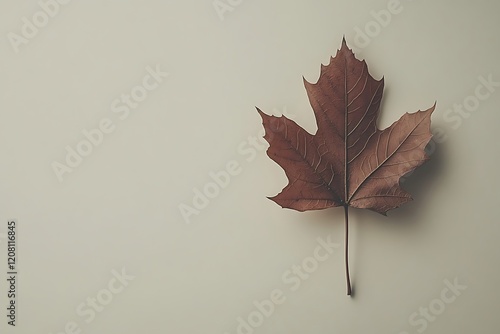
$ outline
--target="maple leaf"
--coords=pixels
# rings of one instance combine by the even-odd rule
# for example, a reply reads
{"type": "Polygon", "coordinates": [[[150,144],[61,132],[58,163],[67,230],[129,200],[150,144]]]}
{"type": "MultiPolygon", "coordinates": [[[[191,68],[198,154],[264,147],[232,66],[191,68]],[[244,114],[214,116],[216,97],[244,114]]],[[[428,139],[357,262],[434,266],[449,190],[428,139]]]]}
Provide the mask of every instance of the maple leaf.
{"type": "Polygon", "coordinates": [[[265,138],[270,145],[267,151],[268,156],[283,168],[289,181],[288,185],[277,195],[269,198],[282,207],[302,211],[323,209],[340,206],[344,207],[346,232],[345,255],[348,294],[352,295],[348,267],[348,206],[367,209],[386,215],[387,211],[395,208],[411,200],[411,195],[400,186],[400,178],[424,163],[429,158],[424,150],[432,135],[430,129],[430,117],[436,105],[424,111],[404,114],[400,119],[384,130],[378,129],[376,125],[383,92],[384,80],[376,80],[369,74],[366,62],[358,60],[343,38],[341,47],[327,66],[322,65],[319,79],[315,85],[304,80],[305,88],[317,122],[317,131],[313,136],[293,121],[284,116],[276,117],[267,115],[257,108],[262,118],[265,131],[265,138]]]}

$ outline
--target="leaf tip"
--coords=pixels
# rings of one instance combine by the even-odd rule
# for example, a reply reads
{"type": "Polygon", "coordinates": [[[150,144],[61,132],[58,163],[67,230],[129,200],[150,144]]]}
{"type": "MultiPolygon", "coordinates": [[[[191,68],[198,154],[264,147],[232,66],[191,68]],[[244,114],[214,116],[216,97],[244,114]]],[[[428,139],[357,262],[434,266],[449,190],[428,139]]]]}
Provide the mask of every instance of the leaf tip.
{"type": "Polygon", "coordinates": [[[437,104],[437,100],[435,101],[434,102],[434,103],[432,107],[430,109],[432,110],[430,112],[432,113],[435,109],[437,104]]]}
{"type": "Polygon", "coordinates": [[[283,208],[283,206],[279,203],[276,201],[276,198],[278,195],[274,196],[266,196],[266,198],[274,202],[279,205],[279,206],[283,208]]]}
{"type": "Polygon", "coordinates": [[[427,113],[432,114],[434,111],[436,107],[437,103],[437,101],[435,101],[433,105],[429,108],[423,111],[425,113],[427,113]]]}
{"type": "Polygon", "coordinates": [[[264,119],[265,116],[267,116],[260,108],[256,107],[255,107],[260,116],[264,119]]]}
{"type": "Polygon", "coordinates": [[[347,44],[345,37],[345,36],[344,34],[342,40],[341,45],[341,49],[339,50],[345,49],[343,48],[350,50],[347,44]]]}
{"type": "Polygon", "coordinates": [[[311,87],[315,85],[315,84],[310,82],[306,80],[304,76],[302,76],[303,80],[304,87],[306,88],[306,91],[311,88],[311,87]]]}

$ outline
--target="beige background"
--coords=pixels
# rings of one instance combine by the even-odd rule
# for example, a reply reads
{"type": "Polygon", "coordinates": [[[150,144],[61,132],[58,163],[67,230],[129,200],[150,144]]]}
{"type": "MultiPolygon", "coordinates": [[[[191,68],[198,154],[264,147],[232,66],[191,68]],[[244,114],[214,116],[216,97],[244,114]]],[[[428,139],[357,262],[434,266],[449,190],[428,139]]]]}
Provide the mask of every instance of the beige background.
{"type": "Polygon", "coordinates": [[[499,5],[494,1],[421,0],[409,1],[308,1],[220,0],[227,10],[219,14],[211,1],[90,1],[64,3],[37,33],[16,49],[8,38],[14,33],[22,37],[23,16],[30,20],[42,10],[36,1],[0,2],[0,142],[0,237],[2,278],[6,271],[6,222],[14,217],[18,224],[18,324],[14,330],[6,324],[6,280],[0,282],[1,333],[316,333],[498,333],[499,225],[497,220],[499,87],[485,88],[481,80],[500,82],[499,5]],[[267,157],[260,141],[261,121],[254,106],[276,115],[284,113],[313,133],[316,126],[301,78],[316,82],[320,67],[337,51],[343,35],[358,57],[367,60],[372,75],[386,81],[380,126],[385,128],[405,113],[438,105],[431,122],[441,141],[433,150],[431,161],[403,183],[416,200],[386,216],[352,209],[351,268],[356,297],[346,297],[342,246],[326,257],[295,290],[288,280],[293,265],[312,264],[319,237],[343,244],[343,214],[341,209],[302,213],[282,209],[264,197],[277,194],[287,182],[282,169],[267,157]],[[95,128],[107,117],[115,127],[60,183],[50,164],[64,162],[67,144],[74,149],[85,138],[81,131],[95,128]],[[125,120],[111,110],[112,102],[141,84],[149,66],[170,73],[125,120]],[[194,189],[213,188],[210,172],[219,172],[234,161],[238,164],[227,185],[186,223],[181,213],[182,204],[193,206],[194,189]],[[284,294],[271,315],[260,320],[254,301],[269,299],[272,291],[284,294]],[[119,292],[111,294],[109,283],[122,268],[134,278],[119,292]],[[91,321],[87,298],[109,302],[91,321]],[[258,328],[238,329],[240,317],[247,320],[250,315],[258,328]],[[445,285],[455,280],[466,288],[455,295],[445,285]],[[472,111],[456,112],[465,102],[472,111]],[[79,306],[88,311],[85,317],[77,312],[79,306]],[[368,31],[369,42],[358,34],[368,31]]]}

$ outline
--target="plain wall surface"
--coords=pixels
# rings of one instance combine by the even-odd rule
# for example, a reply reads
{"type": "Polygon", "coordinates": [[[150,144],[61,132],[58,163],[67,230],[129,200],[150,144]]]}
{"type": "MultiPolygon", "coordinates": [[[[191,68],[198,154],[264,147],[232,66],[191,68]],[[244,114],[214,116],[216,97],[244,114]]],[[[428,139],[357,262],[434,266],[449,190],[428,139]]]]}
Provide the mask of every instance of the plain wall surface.
{"type": "Polygon", "coordinates": [[[7,275],[7,221],[17,221],[17,328],[7,325],[7,280],[0,280],[0,329],[1,333],[247,333],[353,333],[440,333],[498,333],[500,229],[497,219],[500,105],[499,3],[495,1],[418,0],[410,1],[297,1],[231,0],[162,1],[156,0],[59,2],[45,0],[0,2],[0,258],[2,277],[7,275]],[[386,128],[404,114],[437,105],[431,121],[438,142],[430,149],[432,158],[402,183],[415,200],[383,216],[372,211],[350,210],[350,264],[355,297],[346,296],[344,264],[344,220],[342,208],[304,213],[283,209],[265,197],[277,194],[288,182],[282,169],[265,155],[261,119],[254,106],[269,114],[286,115],[313,134],[317,129],[302,80],[317,82],[321,64],[327,64],[340,46],[343,35],[359,59],[365,59],[372,76],[386,80],[378,127],[386,128]],[[53,168],[67,166],[60,181],[53,168]],[[79,158],[66,156],[79,149],[87,155],[79,158]]]}

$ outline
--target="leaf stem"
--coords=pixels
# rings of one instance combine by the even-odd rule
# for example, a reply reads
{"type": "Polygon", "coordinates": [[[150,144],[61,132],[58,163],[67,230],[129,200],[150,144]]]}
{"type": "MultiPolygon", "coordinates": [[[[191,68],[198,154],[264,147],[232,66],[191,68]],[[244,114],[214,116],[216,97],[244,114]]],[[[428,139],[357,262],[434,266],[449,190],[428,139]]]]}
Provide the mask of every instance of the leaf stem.
{"type": "Polygon", "coordinates": [[[348,251],[348,235],[349,231],[348,226],[348,204],[344,205],[345,221],[345,267],[346,271],[347,289],[347,295],[351,296],[352,292],[350,278],[349,270],[348,251]]]}

